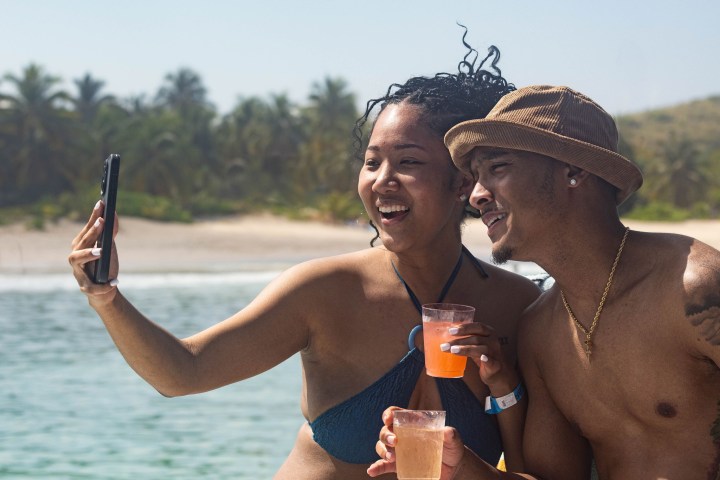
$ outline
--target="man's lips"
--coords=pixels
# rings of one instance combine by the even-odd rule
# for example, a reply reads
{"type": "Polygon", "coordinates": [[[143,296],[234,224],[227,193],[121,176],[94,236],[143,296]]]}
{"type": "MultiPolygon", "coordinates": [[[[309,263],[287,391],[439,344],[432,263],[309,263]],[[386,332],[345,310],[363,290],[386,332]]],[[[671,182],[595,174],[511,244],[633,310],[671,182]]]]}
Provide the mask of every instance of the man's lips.
{"type": "Polygon", "coordinates": [[[507,216],[507,214],[503,212],[486,212],[482,214],[481,218],[483,222],[489,228],[498,222],[505,219],[507,216]]]}

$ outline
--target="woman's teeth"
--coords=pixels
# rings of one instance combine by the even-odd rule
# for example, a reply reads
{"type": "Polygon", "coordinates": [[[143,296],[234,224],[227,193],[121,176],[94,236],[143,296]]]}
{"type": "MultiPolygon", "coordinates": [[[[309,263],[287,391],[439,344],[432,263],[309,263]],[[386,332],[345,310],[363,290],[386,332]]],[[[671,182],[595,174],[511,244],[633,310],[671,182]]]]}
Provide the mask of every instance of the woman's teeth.
{"type": "Polygon", "coordinates": [[[404,211],[408,211],[409,209],[408,207],[396,205],[391,205],[393,206],[382,206],[378,208],[381,214],[382,213],[390,213],[404,211]]]}
{"type": "Polygon", "coordinates": [[[389,205],[385,206],[377,207],[382,216],[386,219],[390,219],[400,215],[401,213],[409,211],[409,207],[398,205],[389,205]]]}

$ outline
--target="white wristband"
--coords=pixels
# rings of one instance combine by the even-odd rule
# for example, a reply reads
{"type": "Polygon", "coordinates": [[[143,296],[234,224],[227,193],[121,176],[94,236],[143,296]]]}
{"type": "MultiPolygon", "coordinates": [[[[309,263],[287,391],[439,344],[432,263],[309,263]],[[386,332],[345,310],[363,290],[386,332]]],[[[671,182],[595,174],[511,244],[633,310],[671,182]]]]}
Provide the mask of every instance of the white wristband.
{"type": "Polygon", "coordinates": [[[504,396],[496,398],[488,395],[485,400],[485,412],[489,414],[496,414],[518,403],[518,402],[522,397],[524,393],[524,389],[521,381],[514,391],[504,396]]]}

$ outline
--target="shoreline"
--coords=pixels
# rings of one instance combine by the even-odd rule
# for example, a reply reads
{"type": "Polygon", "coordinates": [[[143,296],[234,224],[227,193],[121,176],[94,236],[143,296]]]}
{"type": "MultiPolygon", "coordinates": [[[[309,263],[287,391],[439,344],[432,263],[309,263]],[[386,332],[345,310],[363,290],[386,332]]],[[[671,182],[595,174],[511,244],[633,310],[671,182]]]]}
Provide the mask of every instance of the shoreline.
{"type": "MultiPolygon", "coordinates": [[[[269,215],[250,215],[198,221],[190,224],[170,223],[127,217],[120,218],[120,229],[116,241],[121,263],[121,273],[202,273],[252,271],[284,268],[309,259],[351,252],[369,247],[375,232],[365,225],[339,225],[308,221],[295,221],[269,215]]],[[[41,231],[29,230],[22,224],[0,225],[0,275],[13,274],[70,273],[67,258],[72,240],[82,227],[81,223],[62,220],[41,231]]],[[[624,224],[637,231],[678,233],[694,237],[720,250],[720,220],[695,220],[676,223],[623,220],[624,224]]],[[[464,243],[473,254],[486,261],[489,257],[491,244],[486,234],[486,227],[478,220],[469,218],[463,229],[464,243]]]]}

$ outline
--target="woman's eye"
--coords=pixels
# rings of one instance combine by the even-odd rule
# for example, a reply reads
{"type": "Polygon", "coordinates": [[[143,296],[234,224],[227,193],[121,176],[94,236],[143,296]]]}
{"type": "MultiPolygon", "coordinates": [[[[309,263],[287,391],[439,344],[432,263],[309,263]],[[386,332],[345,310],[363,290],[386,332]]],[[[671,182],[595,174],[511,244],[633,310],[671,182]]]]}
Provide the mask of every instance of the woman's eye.
{"type": "Polygon", "coordinates": [[[500,171],[509,164],[505,163],[496,163],[491,165],[490,169],[493,173],[494,172],[500,171]]]}
{"type": "Polygon", "coordinates": [[[372,159],[365,159],[364,164],[367,167],[377,167],[378,163],[376,160],[371,158],[372,159]]]}
{"type": "Polygon", "coordinates": [[[421,163],[420,161],[414,158],[406,158],[401,160],[401,164],[412,165],[421,163]]]}

